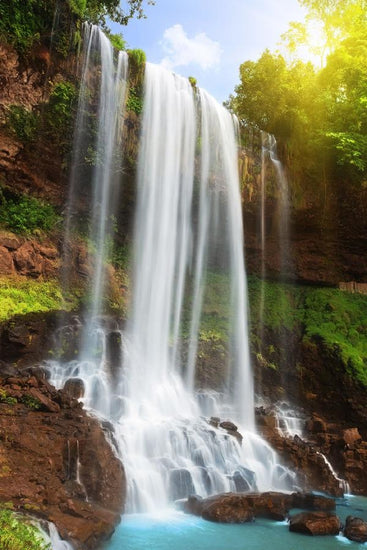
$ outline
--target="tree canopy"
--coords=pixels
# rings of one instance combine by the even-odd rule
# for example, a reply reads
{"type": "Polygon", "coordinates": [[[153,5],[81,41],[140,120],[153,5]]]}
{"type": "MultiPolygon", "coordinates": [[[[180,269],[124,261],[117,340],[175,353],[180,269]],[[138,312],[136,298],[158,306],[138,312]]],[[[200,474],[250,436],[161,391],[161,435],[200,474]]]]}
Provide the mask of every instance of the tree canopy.
{"type": "MultiPolygon", "coordinates": [[[[291,23],[288,32],[283,35],[283,41],[291,55],[289,60],[279,53],[264,52],[257,61],[246,61],[240,67],[240,82],[227,105],[245,122],[254,124],[261,129],[273,134],[291,150],[298,163],[307,170],[318,159],[319,163],[326,160],[343,175],[347,175],[356,181],[365,182],[367,173],[367,0],[299,0],[308,11],[304,23],[291,23]],[[325,62],[318,68],[296,56],[298,47],[306,44],[312,28],[316,23],[322,31],[318,52],[321,58],[328,52],[325,62]]],[[[312,54],[318,53],[313,49],[312,54]]]]}

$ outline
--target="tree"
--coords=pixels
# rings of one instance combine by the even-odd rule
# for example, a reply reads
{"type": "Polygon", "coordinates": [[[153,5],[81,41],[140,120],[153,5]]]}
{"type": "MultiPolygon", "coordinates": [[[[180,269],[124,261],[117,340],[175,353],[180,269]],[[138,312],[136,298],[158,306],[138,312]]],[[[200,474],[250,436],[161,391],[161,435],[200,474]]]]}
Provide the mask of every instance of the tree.
{"type": "Polygon", "coordinates": [[[320,171],[333,177],[338,173],[340,177],[346,176],[354,181],[364,182],[367,174],[367,0],[299,0],[308,11],[304,23],[292,23],[286,36],[288,51],[293,55],[291,63],[282,56],[265,51],[257,62],[247,61],[240,66],[240,82],[227,104],[242,120],[253,123],[261,129],[274,134],[287,148],[299,172],[312,173],[315,178],[320,171]],[[323,42],[319,43],[319,55],[324,58],[324,68],[316,69],[309,63],[305,63],[295,57],[299,45],[306,42],[313,24],[318,24],[322,30],[323,42]],[[325,57],[326,50],[330,54],[325,57]]]}
{"type": "MultiPolygon", "coordinates": [[[[125,0],[123,3],[119,0],[87,0],[85,10],[83,15],[87,19],[106,28],[107,25],[106,20],[108,18],[113,21],[122,25],[127,25],[130,19],[135,18],[145,18],[144,5],[145,0],[125,0]]],[[[147,5],[154,5],[155,1],[153,0],[147,0],[147,5]]]]}

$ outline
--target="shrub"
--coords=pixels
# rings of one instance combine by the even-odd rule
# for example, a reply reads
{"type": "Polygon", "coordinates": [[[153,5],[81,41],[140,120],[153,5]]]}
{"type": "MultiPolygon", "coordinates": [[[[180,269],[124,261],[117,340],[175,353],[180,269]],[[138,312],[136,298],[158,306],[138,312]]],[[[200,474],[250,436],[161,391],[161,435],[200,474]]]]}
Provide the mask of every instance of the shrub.
{"type": "Polygon", "coordinates": [[[108,36],[113,47],[115,49],[119,51],[127,49],[126,48],[126,42],[121,34],[109,34],[108,36]]]}
{"type": "Polygon", "coordinates": [[[8,396],[5,390],[0,388],[0,402],[3,403],[10,405],[14,405],[17,403],[17,399],[14,398],[10,396],[8,396]]]}
{"type": "Polygon", "coordinates": [[[51,546],[44,539],[39,529],[19,516],[8,510],[2,510],[0,513],[0,548],[4,550],[51,550],[51,546]]]}
{"type": "Polygon", "coordinates": [[[36,398],[30,395],[26,394],[24,395],[23,395],[21,400],[24,405],[28,408],[32,410],[39,410],[41,407],[41,402],[36,398]]]}
{"type": "Polygon", "coordinates": [[[38,229],[46,231],[51,230],[59,219],[52,206],[39,200],[34,197],[29,197],[25,195],[12,199],[6,200],[3,196],[0,208],[1,216],[1,222],[3,226],[16,233],[25,234],[30,234],[38,229]]]}
{"type": "Polygon", "coordinates": [[[129,61],[133,66],[133,67],[137,69],[142,67],[146,62],[146,55],[144,51],[140,49],[134,49],[132,50],[128,50],[129,61]]]}
{"type": "MultiPolygon", "coordinates": [[[[61,292],[60,285],[57,281],[53,280],[47,282],[14,278],[4,278],[0,280],[0,322],[9,319],[13,316],[19,314],[23,315],[32,312],[46,312],[60,309],[64,306],[63,297],[61,292]]],[[[72,309],[76,304],[76,297],[67,305],[72,309]]]]}
{"type": "Polygon", "coordinates": [[[29,142],[34,140],[36,136],[39,121],[38,117],[34,112],[27,109],[20,105],[11,105],[8,109],[6,115],[6,121],[11,132],[22,142],[29,142]]]}
{"type": "Polygon", "coordinates": [[[141,96],[139,95],[134,87],[129,88],[129,93],[127,101],[126,108],[128,111],[132,111],[139,115],[142,113],[143,107],[143,101],[141,96]]]}
{"type": "Polygon", "coordinates": [[[59,144],[65,145],[71,143],[71,137],[73,122],[74,107],[77,99],[77,92],[73,83],[67,81],[63,81],[55,84],[51,92],[48,105],[47,106],[47,124],[52,135],[59,144]]]}

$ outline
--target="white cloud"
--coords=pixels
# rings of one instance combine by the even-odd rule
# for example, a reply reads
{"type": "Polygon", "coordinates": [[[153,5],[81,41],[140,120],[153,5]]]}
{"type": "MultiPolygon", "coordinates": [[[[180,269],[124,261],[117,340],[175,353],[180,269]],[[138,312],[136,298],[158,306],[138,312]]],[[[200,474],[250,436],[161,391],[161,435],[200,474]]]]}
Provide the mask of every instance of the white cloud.
{"type": "Polygon", "coordinates": [[[161,65],[171,70],[175,68],[194,64],[198,65],[205,70],[212,68],[219,65],[222,51],[219,43],[212,40],[204,33],[196,34],[193,38],[189,38],[183,28],[179,23],[165,30],[161,43],[163,50],[166,55],[161,61],[161,65]]]}

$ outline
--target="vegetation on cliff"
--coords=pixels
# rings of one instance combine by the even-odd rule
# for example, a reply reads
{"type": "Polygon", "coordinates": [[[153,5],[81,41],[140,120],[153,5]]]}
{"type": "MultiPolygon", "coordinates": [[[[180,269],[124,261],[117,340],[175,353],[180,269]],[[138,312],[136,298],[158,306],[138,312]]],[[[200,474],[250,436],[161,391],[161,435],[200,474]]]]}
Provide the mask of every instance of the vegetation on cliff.
{"type": "MultiPolygon", "coordinates": [[[[82,21],[89,21],[100,25],[107,30],[107,18],[125,26],[132,17],[140,18],[145,17],[144,8],[144,0],[127,0],[121,4],[119,0],[4,0],[0,6],[0,39],[12,44],[22,56],[28,57],[34,47],[40,44],[52,45],[56,52],[64,56],[80,43],[80,25],[82,21]]],[[[154,4],[154,0],[147,0],[147,4],[154,4]]]]}
{"type": "Polygon", "coordinates": [[[0,312],[0,322],[5,321],[16,315],[23,315],[32,312],[45,312],[55,310],[59,310],[66,306],[71,310],[76,304],[76,297],[72,302],[64,303],[60,283],[55,279],[47,281],[27,279],[16,277],[0,277],[0,301],[1,305],[0,312]]]}
{"type": "Polygon", "coordinates": [[[286,145],[291,162],[292,178],[303,177],[306,173],[317,182],[326,177],[342,179],[347,178],[352,181],[364,184],[367,177],[367,64],[367,14],[364,0],[347,0],[343,2],[312,0],[299,0],[308,10],[305,23],[292,23],[282,39],[287,49],[285,55],[266,50],[257,61],[245,61],[240,68],[240,82],[228,103],[230,107],[241,119],[275,135],[282,145],[286,145]],[[319,68],[301,59],[302,51],[308,43],[312,54],[319,57],[319,68]],[[312,48],[312,39],[316,34],[317,39],[312,48]]]}
{"type": "MultiPolygon", "coordinates": [[[[253,351],[267,356],[270,363],[275,351],[274,346],[266,350],[262,349],[262,343],[259,339],[262,330],[271,329],[272,333],[281,336],[282,331],[286,329],[291,333],[299,335],[299,341],[316,343],[320,341],[340,358],[346,371],[351,376],[367,387],[367,329],[365,313],[367,306],[367,296],[360,294],[353,294],[337,289],[295,285],[264,281],[264,282],[252,276],[249,280],[249,289],[251,336],[253,351]],[[263,313],[259,306],[263,300],[264,306],[263,313]]],[[[273,367],[278,367],[273,362],[273,367]]]]}
{"type": "Polygon", "coordinates": [[[23,518],[21,518],[9,510],[0,510],[0,547],[4,550],[48,550],[51,548],[49,544],[45,542],[38,528],[30,523],[26,523],[23,518]]]}

